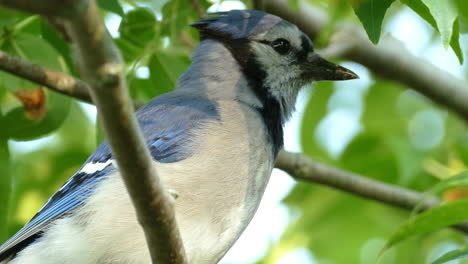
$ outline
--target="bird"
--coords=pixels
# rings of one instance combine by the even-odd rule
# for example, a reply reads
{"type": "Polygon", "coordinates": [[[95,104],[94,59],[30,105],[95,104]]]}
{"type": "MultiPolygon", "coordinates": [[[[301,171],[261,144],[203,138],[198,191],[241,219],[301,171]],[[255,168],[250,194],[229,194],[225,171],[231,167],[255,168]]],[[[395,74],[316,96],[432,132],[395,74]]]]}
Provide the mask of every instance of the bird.
{"type": "MultiPolygon", "coordinates": [[[[311,39],[295,25],[277,16],[256,10],[233,10],[214,13],[190,25],[200,33],[200,42],[193,52],[191,64],[179,78],[175,90],[155,97],[137,111],[136,115],[157,172],[166,188],[174,193],[175,214],[189,263],[202,264],[217,263],[234,244],[255,214],[273,169],[279,151],[283,145],[283,126],[293,113],[297,96],[302,87],[313,82],[326,80],[335,81],[359,78],[353,71],[323,59],[315,52],[311,39]]],[[[0,247],[0,264],[20,264],[29,263],[42,264],[75,263],[84,264],[105,263],[120,264],[129,263],[136,264],[151,263],[143,232],[139,224],[108,144],[103,142],[76,173],[55,193],[26,225],[0,247]]]]}

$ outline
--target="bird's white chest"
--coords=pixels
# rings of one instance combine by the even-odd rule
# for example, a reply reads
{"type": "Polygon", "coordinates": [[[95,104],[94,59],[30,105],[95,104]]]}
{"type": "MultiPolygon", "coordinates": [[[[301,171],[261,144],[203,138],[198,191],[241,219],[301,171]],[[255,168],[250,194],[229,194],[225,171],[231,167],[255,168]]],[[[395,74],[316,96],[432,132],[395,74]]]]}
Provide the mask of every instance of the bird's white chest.
{"type": "MultiPolygon", "coordinates": [[[[254,111],[231,101],[220,108],[220,121],[214,122],[199,131],[194,140],[194,154],[185,160],[172,163],[155,163],[159,175],[167,188],[174,190],[179,195],[175,202],[176,217],[190,263],[197,264],[217,263],[230,248],[250,221],[258,206],[269,178],[273,165],[272,149],[268,143],[263,125],[254,111]]],[[[47,259],[48,263],[62,263],[66,259],[70,263],[133,263],[138,264],[149,263],[150,259],[142,230],[136,219],[135,212],[119,175],[108,175],[107,180],[103,181],[84,206],[75,215],[55,221],[41,241],[27,248],[22,257],[16,258],[14,263],[44,263],[37,260],[47,259]],[[52,253],[48,248],[56,248],[52,253]],[[57,247],[58,244],[67,246],[57,247]]]]}
{"type": "Polygon", "coordinates": [[[273,167],[272,147],[268,142],[263,124],[254,111],[236,103],[225,103],[220,110],[220,122],[215,122],[199,132],[196,145],[197,153],[190,158],[174,164],[157,164],[158,171],[167,176],[163,179],[168,188],[174,189],[179,195],[176,202],[177,219],[186,245],[187,251],[193,263],[212,263],[222,257],[237,239],[240,234],[251,220],[259,204],[273,167]],[[211,257],[203,253],[208,251],[215,253],[211,257]]]}

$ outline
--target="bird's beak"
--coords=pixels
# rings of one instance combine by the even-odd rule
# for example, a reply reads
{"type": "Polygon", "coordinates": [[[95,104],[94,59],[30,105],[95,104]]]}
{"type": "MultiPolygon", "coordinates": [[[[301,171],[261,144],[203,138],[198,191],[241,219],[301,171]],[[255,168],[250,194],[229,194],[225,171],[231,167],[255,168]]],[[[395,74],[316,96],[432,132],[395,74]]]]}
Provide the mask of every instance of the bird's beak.
{"type": "Polygon", "coordinates": [[[304,62],[304,69],[303,73],[305,77],[314,81],[331,80],[335,81],[342,80],[347,80],[356,79],[360,77],[350,70],[346,68],[336,64],[330,62],[324,59],[318,55],[312,52],[310,52],[307,57],[306,62],[304,62]]]}

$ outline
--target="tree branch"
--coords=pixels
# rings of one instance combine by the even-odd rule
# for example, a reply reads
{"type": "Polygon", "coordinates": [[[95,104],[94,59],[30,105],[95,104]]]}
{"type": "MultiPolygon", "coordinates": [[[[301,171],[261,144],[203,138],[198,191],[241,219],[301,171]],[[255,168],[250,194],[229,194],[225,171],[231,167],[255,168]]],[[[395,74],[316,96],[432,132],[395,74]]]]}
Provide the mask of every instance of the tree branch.
{"type": "MultiPolygon", "coordinates": [[[[325,165],[315,161],[302,154],[291,153],[285,151],[281,151],[276,162],[276,167],[286,172],[295,179],[324,185],[360,196],[366,198],[378,201],[407,210],[413,210],[416,206],[423,198],[423,194],[409,189],[371,179],[367,177],[356,174],[325,165]]],[[[440,204],[440,200],[434,196],[424,201],[421,210],[426,210],[440,204]]],[[[457,229],[468,234],[468,224],[456,225],[457,229]]]]}
{"type": "Polygon", "coordinates": [[[113,43],[101,19],[96,3],[92,0],[46,0],[42,1],[20,0],[0,0],[0,5],[37,13],[62,17],[65,30],[72,40],[79,70],[84,78],[90,85],[90,93],[97,107],[113,154],[136,211],[137,218],[144,231],[153,263],[186,263],[185,253],[176,223],[172,200],[159,179],[151,157],[137,123],[129,96],[123,72],[123,65],[120,53],[113,43]]]}
{"type": "Polygon", "coordinates": [[[10,55],[4,52],[0,51],[0,70],[2,70],[49,88],[60,93],[73,97],[86,102],[92,103],[92,101],[88,91],[89,89],[88,85],[84,82],[66,74],[43,67],[31,63],[16,57],[10,55]]]}
{"type": "Polygon", "coordinates": [[[172,199],[163,186],[158,176],[151,157],[139,128],[129,96],[123,72],[123,65],[120,53],[114,44],[103,23],[96,5],[95,1],[80,1],[88,5],[84,8],[77,6],[73,9],[77,12],[66,22],[66,28],[72,39],[77,57],[80,61],[80,71],[92,87],[90,91],[93,99],[98,107],[99,113],[114,156],[117,161],[119,169],[136,210],[138,220],[144,230],[153,263],[186,263],[184,249],[177,226],[173,208],[172,199]]]}
{"type": "MultiPolygon", "coordinates": [[[[331,53],[330,49],[334,50],[335,55],[340,55],[344,58],[362,64],[381,77],[391,80],[395,80],[421,93],[458,114],[463,120],[468,121],[468,83],[437,67],[413,55],[398,40],[391,38],[382,39],[378,45],[374,45],[369,41],[362,28],[353,24],[342,24],[333,38],[332,46],[337,44],[337,47],[330,47],[327,52],[331,53]]],[[[275,14],[296,24],[307,34],[312,38],[316,37],[329,19],[324,13],[308,4],[301,4],[297,10],[292,10],[285,0],[274,0],[262,1],[256,0],[253,5],[257,8],[261,8],[266,11],[275,14]]]]}
{"type": "MultiPolygon", "coordinates": [[[[422,194],[418,192],[394,185],[388,184],[359,175],[322,164],[313,160],[302,154],[298,154],[284,151],[280,151],[277,162],[276,167],[288,173],[295,179],[322,184],[366,198],[378,201],[408,210],[412,210],[415,206],[422,198],[422,194]]],[[[422,209],[427,209],[439,204],[439,200],[433,197],[425,202],[422,209]]]]}
{"type": "MultiPolygon", "coordinates": [[[[88,91],[89,91],[89,86],[86,82],[67,74],[34,64],[17,57],[13,56],[2,51],[0,51],[0,70],[4,71],[46,87],[60,93],[88,103],[93,103],[88,91]]],[[[133,100],[133,106],[137,109],[143,105],[141,102],[133,100]]]]}

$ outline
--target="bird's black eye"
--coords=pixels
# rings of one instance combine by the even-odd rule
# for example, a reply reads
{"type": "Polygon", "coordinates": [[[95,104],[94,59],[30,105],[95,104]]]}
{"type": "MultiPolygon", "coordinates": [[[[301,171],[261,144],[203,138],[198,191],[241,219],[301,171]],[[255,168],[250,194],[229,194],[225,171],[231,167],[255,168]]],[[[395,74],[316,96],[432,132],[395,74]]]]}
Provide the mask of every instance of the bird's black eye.
{"type": "Polygon", "coordinates": [[[290,44],[286,39],[280,38],[271,42],[271,47],[280,54],[284,54],[283,55],[289,52],[290,48],[290,44]]]}

